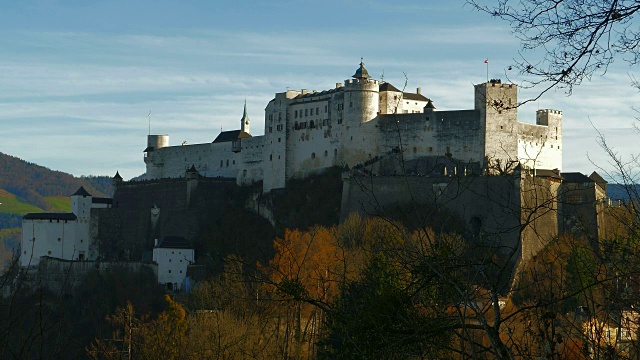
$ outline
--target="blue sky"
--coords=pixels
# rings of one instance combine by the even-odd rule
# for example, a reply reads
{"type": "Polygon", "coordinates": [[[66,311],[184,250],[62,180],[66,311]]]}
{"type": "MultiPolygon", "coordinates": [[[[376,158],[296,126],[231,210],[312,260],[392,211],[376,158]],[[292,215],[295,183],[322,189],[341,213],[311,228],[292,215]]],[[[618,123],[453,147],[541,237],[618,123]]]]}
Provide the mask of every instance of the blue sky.
{"type": "MultiPolygon", "coordinates": [[[[147,113],[151,111],[151,132],[170,134],[171,144],[211,142],[221,130],[238,129],[245,97],[254,135],[263,134],[264,107],[276,92],[292,89],[326,90],[352,76],[362,56],[371,75],[402,87],[406,77],[409,91],[421,86],[423,94],[433,99],[438,109],[467,109],[473,106],[473,84],[487,80],[484,59],[489,57],[491,78],[505,78],[505,70],[518,54],[520,44],[505,24],[464,6],[464,0],[440,1],[339,1],[207,1],[131,0],[127,1],[59,0],[27,0],[2,3],[0,24],[0,151],[38,164],[77,175],[112,175],[118,170],[126,179],[144,173],[143,153],[148,130],[147,113]]],[[[618,60],[606,74],[580,86],[569,98],[562,90],[549,92],[540,100],[519,108],[520,120],[532,122],[537,108],[562,109],[564,118],[564,170],[590,173],[595,168],[590,159],[608,168],[608,159],[596,143],[597,127],[622,156],[640,153],[639,134],[632,128],[636,114],[630,107],[640,99],[640,94],[630,86],[628,64],[618,60]]],[[[523,89],[520,100],[534,94],[523,89]]],[[[523,80],[510,74],[515,82],[523,80]]]]}

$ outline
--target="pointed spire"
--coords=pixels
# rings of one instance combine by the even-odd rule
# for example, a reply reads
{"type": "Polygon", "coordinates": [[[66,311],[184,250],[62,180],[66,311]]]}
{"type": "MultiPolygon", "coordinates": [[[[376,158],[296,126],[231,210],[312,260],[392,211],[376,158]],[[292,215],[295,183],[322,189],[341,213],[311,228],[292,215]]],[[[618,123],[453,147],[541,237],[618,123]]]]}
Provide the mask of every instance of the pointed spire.
{"type": "Polygon", "coordinates": [[[433,104],[431,99],[429,99],[428,102],[425,107],[427,109],[435,109],[435,106],[433,104]]]}
{"type": "Polygon", "coordinates": [[[244,104],[244,108],[243,115],[241,121],[241,131],[249,133],[250,124],[250,120],[247,113],[247,109],[246,98],[244,104]]]}
{"type": "Polygon", "coordinates": [[[123,179],[119,173],[119,172],[118,170],[113,178],[115,180],[119,180],[119,181],[123,180],[123,179]]]}
{"type": "Polygon", "coordinates": [[[361,61],[359,69],[358,69],[352,77],[358,79],[370,79],[371,77],[368,73],[368,71],[364,68],[364,64],[363,59],[361,56],[361,61]]]}

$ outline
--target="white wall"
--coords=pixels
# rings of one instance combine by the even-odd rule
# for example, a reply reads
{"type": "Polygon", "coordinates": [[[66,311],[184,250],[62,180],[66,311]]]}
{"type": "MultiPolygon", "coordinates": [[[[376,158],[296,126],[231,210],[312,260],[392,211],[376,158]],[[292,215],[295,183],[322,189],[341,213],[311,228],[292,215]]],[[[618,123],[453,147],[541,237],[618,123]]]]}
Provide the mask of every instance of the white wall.
{"type": "Polygon", "coordinates": [[[192,249],[153,248],[153,259],[158,265],[158,283],[162,284],[171,283],[176,283],[180,289],[186,277],[187,269],[188,265],[194,262],[195,251],[192,249]]]}

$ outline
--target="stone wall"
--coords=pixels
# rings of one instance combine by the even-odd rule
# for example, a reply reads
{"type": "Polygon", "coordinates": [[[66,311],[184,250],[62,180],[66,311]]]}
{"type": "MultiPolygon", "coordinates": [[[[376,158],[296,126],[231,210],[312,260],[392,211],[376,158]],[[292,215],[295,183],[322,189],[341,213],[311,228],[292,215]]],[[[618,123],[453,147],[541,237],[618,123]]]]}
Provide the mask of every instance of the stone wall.
{"type": "Polygon", "coordinates": [[[87,274],[93,271],[97,271],[101,273],[108,272],[118,268],[123,268],[130,271],[149,271],[153,273],[153,277],[157,279],[157,264],[151,263],[120,261],[75,261],[65,260],[49,257],[42,257],[38,265],[31,267],[22,269],[16,282],[25,287],[34,289],[42,287],[56,293],[63,293],[68,294],[73,292],[81,283],[87,274]]]}
{"type": "Polygon", "coordinates": [[[495,246],[497,252],[504,256],[509,256],[509,261],[514,265],[523,260],[527,260],[545,246],[547,242],[557,235],[558,226],[557,221],[557,184],[551,184],[549,180],[517,175],[513,176],[453,176],[431,177],[409,176],[360,176],[355,173],[345,177],[342,198],[341,221],[345,220],[353,212],[366,216],[388,216],[400,207],[409,208],[419,205],[432,209],[446,211],[460,218],[466,224],[467,234],[481,235],[482,241],[491,242],[485,246],[495,246]]]}

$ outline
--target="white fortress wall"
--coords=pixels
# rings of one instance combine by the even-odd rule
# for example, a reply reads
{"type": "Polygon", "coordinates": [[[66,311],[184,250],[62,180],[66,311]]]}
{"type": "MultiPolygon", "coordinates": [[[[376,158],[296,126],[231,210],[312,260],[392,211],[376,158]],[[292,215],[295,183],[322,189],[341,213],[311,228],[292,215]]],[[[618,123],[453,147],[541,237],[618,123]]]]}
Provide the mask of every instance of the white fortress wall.
{"type": "Polygon", "coordinates": [[[266,137],[262,136],[252,137],[253,138],[242,139],[242,151],[240,152],[241,158],[238,169],[237,180],[238,184],[247,185],[260,181],[264,179],[263,165],[265,151],[268,151],[268,147],[265,148],[266,137]]]}
{"type": "Polygon", "coordinates": [[[23,219],[22,231],[21,254],[20,259],[22,267],[38,265],[41,256],[48,256],[65,259],[76,259],[79,253],[75,249],[76,226],[77,224],[75,220],[61,220],[55,219],[51,220],[45,219],[23,219]]]}

